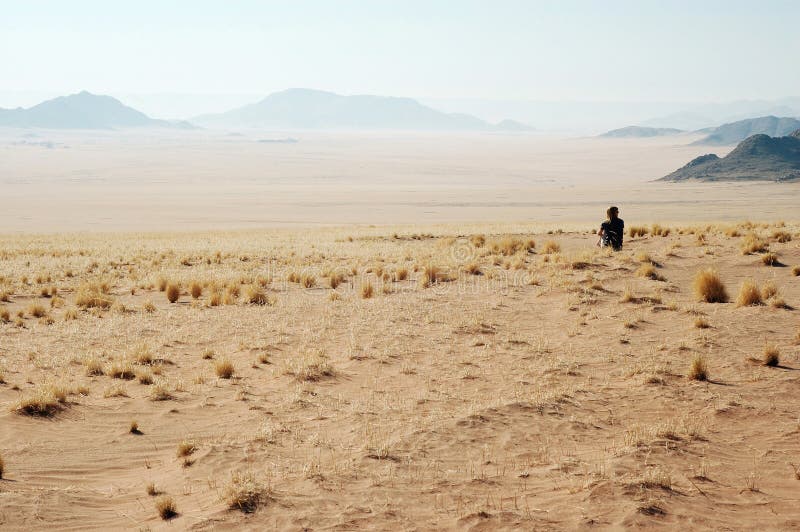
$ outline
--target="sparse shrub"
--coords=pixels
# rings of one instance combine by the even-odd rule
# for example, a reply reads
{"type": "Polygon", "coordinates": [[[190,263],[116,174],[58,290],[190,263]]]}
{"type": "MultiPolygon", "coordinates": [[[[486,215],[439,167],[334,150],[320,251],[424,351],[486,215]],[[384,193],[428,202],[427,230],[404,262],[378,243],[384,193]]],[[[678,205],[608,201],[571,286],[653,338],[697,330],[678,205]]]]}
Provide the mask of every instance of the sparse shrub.
{"type": "Polygon", "coordinates": [[[654,280],[665,280],[657,271],[655,267],[652,263],[647,262],[642,264],[636,271],[636,275],[654,280]]]}
{"type": "Polygon", "coordinates": [[[147,313],[152,313],[156,311],[156,307],[151,300],[147,300],[143,305],[143,310],[147,313]]]}
{"type": "Polygon", "coordinates": [[[763,355],[763,364],[766,366],[774,367],[779,365],[780,361],[780,351],[777,345],[773,344],[767,343],[764,348],[763,355]]]}
{"type": "Polygon", "coordinates": [[[103,289],[108,287],[102,284],[92,283],[94,284],[83,284],[78,290],[76,296],[76,305],[81,308],[91,308],[108,309],[114,302],[113,298],[107,295],[107,290],[103,289]]]}
{"type": "Polygon", "coordinates": [[[12,409],[15,413],[29,416],[48,417],[52,416],[61,410],[66,402],[66,391],[63,387],[52,384],[38,386],[32,394],[19,400],[12,409]]]}
{"type": "Polygon", "coordinates": [[[342,274],[333,272],[329,275],[328,279],[330,288],[335,289],[344,281],[344,277],[342,274]]]}
{"type": "Polygon", "coordinates": [[[86,376],[96,376],[103,375],[104,373],[101,361],[96,358],[92,357],[84,360],[84,364],[86,371],[86,376]]]}
{"type": "Polygon", "coordinates": [[[759,253],[768,251],[769,245],[768,243],[760,238],[754,233],[749,233],[743,240],[741,246],[742,255],[747,255],[755,253],[759,253]]]}
{"type": "Polygon", "coordinates": [[[367,299],[372,298],[374,293],[374,288],[370,281],[365,281],[361,286],[360,292],[362,299],[367,299]]]}
{"type": "Polygon", "coordinates": [[[169,283],[165,290],[167,298],[170,303],[175,303],[179,300],[181,290],[179,285],[175,283],[169,283]]]}
{"type": "Polygon", "coordinates": [[[224,358],[216,362],[215,367],[215,372],[218,377],[225,379],[230,379],[234,375],[235,369],[232,362],[228,358],[224,358]]]}
{"type": "Polygon", "coordinates": [[[189,440],[183,440],[178,444],[176,456],[179,457],[184,457],[189,456],[195,452],[198,448],[196,442],[189,440]]]}
{"type": "Polygon", "coordinates": [[[43,317],[47,315],[47,311],[42,305],[36,304],[32,304],[28,306],[27,312],[33,317],[38,318],[43,317]]]}
{"type": "Polygon", "coordinates": [[[268,303],[268,299],[263,289],[258,285],[254,284],[249,286],[246,292],[246,299],[248,303],[256,305],[265,305],[268,303]]]}
{"type": "Polygon", "coordinates": [[[197,299],[202,296],[203,288],[201,284],[197,281],[193,281],[190,285],[190,294],[193,299],[197,299]]]}
{"type": "Polygon", "coordinates": [[[113,378],[121,379],[126,380],[131,380],[135,378],[135,374],[132,367],[130,362],[115,362],[110,365],[106,373],[113,378]]]}
{"type": "Polygon", "coordinates": [[[404,267],[403,267],[396,269],[394,273],[394,277],[395,281],[402,281],[407,279],[408,277],[408,269],[404,267]]]}
{"type": "Polygon", "coordinates": [[[769,266],[776,266],[780,265],[779,259],[777,254],[773,252],[767,252],[761,256],[761,260],[764,265],[769,266]]]}
{"type": "Polygon", "coordinates": [[[781,230],[777,230],[772,233],[772,237],[776,242],[783,243],[789,242],[792,240],[792,236],[789,232],[781,230]]]}
{"type": "Polygon", "coordinates": [[[736,303],[737,307],[753,306],[760,305],[763,303],[760,290],[755,282],[751,279],[747,279],[742,282],[737,298],[736,303]]]}
{"type": "Polygon", "coordinates": [[[155,501],[155,507],[162,520],[169,520],[177,516],[177,508],[174,499],[169,496],[163,496],[155,501]]]}
{"type": "Polygon", "coordinates": [[[631,226],[629,229],[629,235],[631,238],[636,237],[640,237],[646,235],[648,231],[646,227],[638,226],[631,226]]]}
{"type": "Polygon", "coordinates": [[[761,289],[761,296],[764,301],[778,295],[779,292],[777,286],[771,280],[767,280],[763,285],[761,289]]]}
{"type": "Polygon", "coordinates": [[[464,267],[464,271],[469,274],[474,275],[481,275],[482,273],[480,267],[480,265],[476,262],[471,262],[464,267]]]}
{"type": "Polygon", "coordinates": [[[561,245],[556,242],[551,240],[547,240],[543,245],[541,249],[541,254],[550,254],[559,253],[561,250],[561,245]]]}
{"type": "Polygon", "coordinates": [[[726,303],[729,299],[727,292],[718,272],[712,268],[699,271],[695,276],[693,285],[695,294],[698,299],[710,303],[726,303]]]}
{"type": "Polygon", "coordinates": [[[706,362],[703,357],[698,355],[693,359],[688,376],[692,380],[704,381],[708,380],[708,370],[706,362]]]}
{"type": "Polygon", "coordinates": [[[151,401],[164,401],[173,399],[173,395],[172,395],[164,382],[160,382],[151,388],[149,397],[151,401]]]}
{"type": "Polygon", "coordinates": [[[252,472],[241,473],[239,472],[234,472],[231,477],[224,490],[222,496],[222,500],[227,504],[230,509],[237,509],[243,512],[248,513],[254,512],[262,501],[265,499],[267,492],[266,488],[259,483],[252,472]]]}

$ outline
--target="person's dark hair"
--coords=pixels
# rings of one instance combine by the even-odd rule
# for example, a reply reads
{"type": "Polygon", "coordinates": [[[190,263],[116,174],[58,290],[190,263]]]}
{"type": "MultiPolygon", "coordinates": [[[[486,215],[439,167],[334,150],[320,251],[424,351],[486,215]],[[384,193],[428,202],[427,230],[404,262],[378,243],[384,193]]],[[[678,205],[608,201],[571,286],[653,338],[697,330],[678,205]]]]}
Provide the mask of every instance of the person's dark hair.
{"type": "Polygon", "coordinates": [[[619,210],[616,206],[611,206],[607,211],[607,216],[609,220],[617,219],[619,210]]]}

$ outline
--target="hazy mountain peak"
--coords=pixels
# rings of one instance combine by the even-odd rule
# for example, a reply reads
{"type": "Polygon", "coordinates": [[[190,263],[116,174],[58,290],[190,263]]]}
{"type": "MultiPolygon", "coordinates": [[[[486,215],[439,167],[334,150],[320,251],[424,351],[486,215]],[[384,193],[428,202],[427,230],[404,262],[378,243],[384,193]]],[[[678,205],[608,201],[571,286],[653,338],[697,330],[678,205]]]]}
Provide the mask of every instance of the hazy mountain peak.
{"type": "Polygon", "coordinates": [[[153,119],[141,112],[125,105],[115,98],[107,95],[97,95],[84,90],[77,93],[58,97],[42,102],[30,108],[0,109],[0,126],[70,129],[103,129],[133,127],[193,127],[186,123],[171,123],[166,121],[153,119]]]}
{"type": "Polygon", "coordinates": [[[457,113],[445,113],[424,105],[411,98],[373,95],[342,95],[327,91],[304,88],[292,88],[270,94],[258,102],[223,113],[198,116],[191,121],[204,125],[226,127],[243,127],[273,129],[387,129],[410,130],[525,130],[528,126],[508,121],[495,126],[470,115],[457,113]]]}

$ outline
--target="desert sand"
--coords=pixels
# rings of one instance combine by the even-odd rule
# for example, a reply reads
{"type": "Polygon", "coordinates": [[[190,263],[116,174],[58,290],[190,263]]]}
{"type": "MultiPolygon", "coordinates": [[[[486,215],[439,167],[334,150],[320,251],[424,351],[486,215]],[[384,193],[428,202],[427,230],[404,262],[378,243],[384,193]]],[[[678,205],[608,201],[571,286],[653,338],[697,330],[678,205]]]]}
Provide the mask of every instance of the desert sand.
{"type": "Polygon", "coordinates": [[[747,219],[775,220],[795,218],[800,198],[800,184],[730,184],[652,183],[697,156],[711,151],[724,156],[732,147],[692,146],[695,135],[642,139],[558,138],[544,135],[472,134],[266,132],[231,135],[205,131],[184,132],[179,136],[150,132],[38,132],[34,138],[15,130],[0,131],[0,189],[4,201],[0,217],[0,231],[13,232],[212,230],[354,224],[380,224],[498,222],[552,223],[554,227],[576,222],[598,224],[609,204],[620,204],[624,218],[641,223],[696,223],[747,219]],[[259,140],[296,138],[297,143],[263,143],[259,140]]]}
{"type": "Polygon", "coordinates": [[[597,248],[589,227],[562,232],[535,224],[480,224],[282,229],[187,233],[94,233],[2,236],[0,387],[0,526],[5,530],[63,529],[200,530],[440,530],[541,530],[640,527],[703,529],[792,529],[800,525],[800,395],[800,323],[795,307],[800,304],[800,225],[789,223],[649,227],[617,253],[597,248]],[[729,302],[702,302],[692,288],[696,273],[714,267],[729,293],[729,302]],[[751,278],[757,287],[746,304],[737,304],[740,286],[751,278]]]}
{"type": "Polygon", "coordinates": [[[170,135],[4,131],[0,135],[0,514],[2,530],[503,530],[618,529],[628,527],[707,529],[790,529],[800,526],[800,347],[800,226],[796,217],[800,186],[785,184],[660,184],[653,181],[707,150],[689,136],[643,140],[559,139],[535,135],[264,134],[226,135],[201,131],[170,135]],[[632,233],[619,253],[597,248],[595,231],[609,203],[618,203],[632,233]],[[694,278],[708,268],[715,268],[728,293],[727,302],[707,302],[694,291],[694,278]],[[258,143],[297,135],[298,143],[258,143]]]}

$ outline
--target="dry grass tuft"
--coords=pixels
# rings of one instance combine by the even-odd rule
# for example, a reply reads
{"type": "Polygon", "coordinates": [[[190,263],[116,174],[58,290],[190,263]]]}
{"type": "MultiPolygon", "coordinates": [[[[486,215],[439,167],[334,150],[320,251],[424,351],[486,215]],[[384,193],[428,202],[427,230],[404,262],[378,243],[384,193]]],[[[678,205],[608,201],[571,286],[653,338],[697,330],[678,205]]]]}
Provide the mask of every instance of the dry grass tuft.
{"type": "Polygon", "coordinates": [[[702,329],[706,329],[710,327],[709,323],[706,319],[702,317],[699,317],[695,319],[694,326],[696,328],[702,329]]]}
{"type": "Polygon", "coordinates": [[[769,245],[765,240],[763,240],[754,233],[749,233],[743,240],[741,246],[741,251],[743,255],[747,255],[755,253],[760,253],[768,251],[769,245]]]}
{"type": "Polygon", "coordinates": [[[178,445],[176,455],[178,457],[186,457],[192,455],[198,448],[197,444],[193,441],[189,440],[182,440],[178,445]]]}
{"type": "Polygon", "coordinates": [[[148,496],[155,496],[160,494],[161,492],[158,490],[153,482],[149,482],[146,486],[145,490],[148,496]]]}
{"type": "Polygon", "coordinates": [[[156,308],[152,301],[148,300],[143,304],[143,310],[147,313],[152,313],[156,311],[156,308]]]}
{"type": "Polygon", "coordinates": [[[96,376],[103,375],[104,373],[102,362],[98,359],[94,357],[84,359],[84,364],[86,371],[86,376],[96,376]]]}
{"type": "Polygon", "coordinates": [[[233,363],[227,358],[223,358],[215,363],[215,371],[216,375],[220,378],[226,379],[230,379],[234,375],[235,369],[233,363]]]}
{"type": "Polygon", "coordinates": [[[1,454],[0,457],[0,479],[3,479],[3,477],[5,470],[5,464],[1,454]]]}
{"type": "Polygon", "coordinates": [[[305,288],[313,288],[316,284],[316,280],[315,276],[308,274],[303,274],[300,280],[300,284],[305,288]]]}
{"type": "Polygon", "coordinates": [[[782,243],[786,243],[792,241],[792,236],[789,232],[782,230],[775,230],[772,234],[772,238],[777,242],[782,243]]]}
{"type": "Polygon", "coordinates": [[[403,281],[407,279],[408,277],[408,269],[404,267],[401,267],[396,269],[394,273],[394,277],[395,281],[403,281]]]}
{"type": "Polygon", "coordinates": [[[174,499],[169,496],[163,496],[155,501],[155,507],[162,520],[170,520],[178,515],[176,505],[174,499]]]}
{"type": "Polygon", "coordinates": [[[84,309],[89,308],[93,308],[106,309],[110,308],[114,301],[107,293],[103,285],[96,283],[83,285],[78,289],[75,302],[77,306],[84,309]]]}
{"type": "Polygon", "coordinates": [[[18,414],[31,416],[44,417],[51,417],[64,408],[67,393],[64,387],[54,384],[41,385],[29,396],[23,398],[14,405],[12,411],[18,414]]]}
{"type": "Polygon", "coordinates": [[[726,303],[729,299],[726,289],[717,271],[712,268],[699,271],[695,276],[693,286],[696,297],[701,301],[712,303],[726,303]]]}
{"type": "Polygon", "coordinates": [[[106,374],[114,378],[126,380],[131,380],[135,378],[135,374],[132,367],[131,363],[126,361],[121,362],[114,362],[110,365],[108,371],[107,369],[106,374]]]}
{"type": "Polygon", "coordinates": [[[559,253],[561,250],[561,245],[556,242],[551,240],[547,240],[543,245],[541,251],[542,254],[550,254],[559,253]]]}
{"type": "Polygon", "coordinates": [[[791,272],[793,276],[800,276],[800,265],[797,265],[792,268],[791,272]]]}
{"type": "Polygon", "coordinates": [[[150,401],[165,401],[173,399],[174,397],[167,387],[165,383],[161,382],[152,387],[149,397],[150,401]]]}
{"type": "Polygon", "coordinates": [[[742,282],[737,298],[736,303],[737,307],[755,306],[763,304],[761,293],[756,283],[751,279],[747,279],[742,282]]]}
{"type": "Polygon", "coordinates": [[[777,345],[768,343],[766,343],[764,348],[762,361],[765,366],[774,367],[779,365],[780,361],[780,351],[777,345]]]}
{"type": "Polygon", "coordinates": [[[129,433],[138,435],[142,433],[139,428],[138,422],[136,420],[132,420],[130,424],[129,429],[129,433]]]}
{"type": "Polygon", "coordinates": [[[165,290],[167,298],[170,303],[175,303],[179,300],[181,290],[180,287],[177,283],[170,283],[166,286],[166,290],[165,290]]]}
{"type": "Polygon", "coordinates": [[[363,299],[367,299],[372,298],[374,293],[374,288],[370,281],[366,281],[361,285],[360,294],[363,299]]]}
{"type": "Polygon", "coordinates": [[[258,305],[267,305],[269,301],[267,296],[263,289],[257,284],[253,284],[248,287],[245,296],[246,300],[249,304],[258,305]]]}
{"type": "Polygon", "coordinates": [[[646,227],[640,226],[631,226],[629,229],[629,235],[631,238],[636,237],[640,237],[645,235],[648,233],[648,229],[646,227]]]}
{"type": "Polygon", "coordinates": [[[777,266],[781,265],[777,254],[773,252],[767,252],[761,256],[761,260],[764,265],[769,266],[777,266]]]}
{"type": "Polygon", "coordinates": [[[237,509],[246,513],[253,513],[258,507],[267,497],[268,490],[258,482],[252,472],[234,472],[225,487],[222,494],[222,500],[227,504],[230,509],[237,509]]]}
{"type": "Polygon", "coordinates": [[[344,276],[340,273],[336,273],[334,272],[329,275],[328,279],[328,283],[331,289],[336,289],[344,280],[344,276]]]}
{"type": "Polygon", "coordinates": [[[769,299],[778,295],[779,293],[777,286],[771,280],[767,280],[763,285],[761,289],[761,296],[763,300],[769,299]]]}
{"type": "Polygon", "coordinates": [[[692,380],[704,381],[708,380],[708,369],[706,361],[703,357],[698,355],[693,360],[689,371],[688,378],[692,380]]]}
{"type": "Polygon", "coordinates": [[[197,299],[201,297],[203,292],[203,288],[201,284],[197,281],[193,281],[190,285],[189,291],[192,298],[197,299]]]}
{"type": "Polygon", "coordinates": [[[304,381],[317,381],[325,377],[336,375],[333,367],[327,359],[323,352],[319,351],[305,352],[285,362],[284,373],[294,375],[297,380],[304,381]]]}
{"type": "Polygon", "coordinates": [[[638,276],[655,280],[663,281],[664,279],[657,271],[654,265],[649,262],[645,262],[637,269],[635,273],[638,276]]]}

